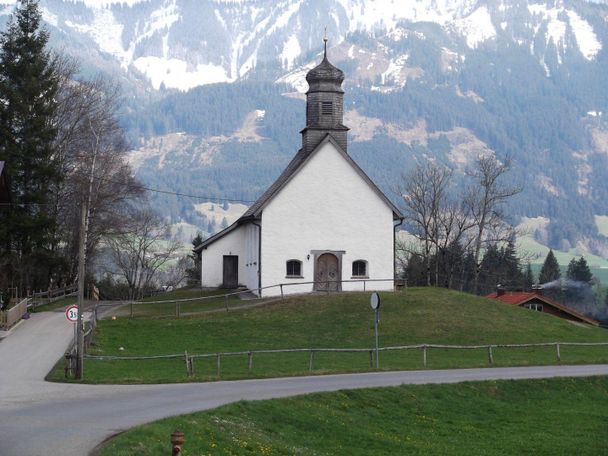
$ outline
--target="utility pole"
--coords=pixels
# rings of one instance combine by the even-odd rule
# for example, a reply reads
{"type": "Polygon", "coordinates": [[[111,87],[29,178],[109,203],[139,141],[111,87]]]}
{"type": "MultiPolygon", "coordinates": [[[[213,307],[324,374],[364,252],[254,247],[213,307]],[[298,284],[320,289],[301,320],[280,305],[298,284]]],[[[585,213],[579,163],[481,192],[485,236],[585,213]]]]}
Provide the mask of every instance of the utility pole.
{"type": "Polygon", "coordinates": [[[84,328],[82,319],[85,288],[85,279],[86,249],[93,188],[94,177],[97,155],[99,151],[100,138],[99,134],[95,129],[89,118],[89,127],[94,139],[92,146],[93,154],[89,174],[88,191],[86,199],[83,197],[81,208],[81,220],[79,250],[78,267],[78,311],[77,330],[78,334],[77,341],[77,369],[76,378],[81,380],[84,376],[84,328]]]}
{"type": "Polygon", "coordinates": [[[77,304],[78,308],[77,329],[77,360],[76,379],[82,379],[84,375],[84,337],[83,314],[84,293],[85,281],[85,260],[86,238],[86,215],[87,210],[85,201],[83,200],[81,207],[81,221],[79,246],[78,269],[78,297],[77,304]]]}

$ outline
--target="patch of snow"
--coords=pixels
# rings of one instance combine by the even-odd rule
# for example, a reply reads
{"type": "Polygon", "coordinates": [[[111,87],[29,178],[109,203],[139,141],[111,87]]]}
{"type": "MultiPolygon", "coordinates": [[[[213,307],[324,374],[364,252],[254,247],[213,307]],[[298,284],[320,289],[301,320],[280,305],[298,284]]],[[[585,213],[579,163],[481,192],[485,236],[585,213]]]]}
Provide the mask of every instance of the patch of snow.
{"type": "Polygon", "coordinates": [[[457,31],[466,38],[466,42],[468,47],[473,49],[477,48],[479,44],[496,36],[496,30],[492,22],[490,14],[486,6],[482,6],[466,17],[458,20],[454,22],[454,26],[457,31]]]}
{"type": "Polygon", "coordinates": [[[89,35],[97,44],[102,52],[106,52],[115,56],[119,59],[123,68],[126,68],[131,61],[133,50],[125,50],[122,41],[123,25],[118,23],[112,11],[105,9],[96,9],[94,12],[94,18],[92,22],[87,24],[83,23],[79,24],[68,20],[65,21],[65,25],[81,33],[89,35]]]}
{"type": "Polygon", "coordinates": [[[387,34],[387,37],[396,42],[400,41],[404,38],[409,36],[409,32],[401,27],[398,27],[393,30],[387,34]]]}
{"type": "Polygon", "coordinates": [[[410,55],[401,55],[394,59],[391,59],[388,68],[381,76],[382,84],[386,84],[388,80],[392,82],[399,87],[404,87],[406,83],[407,79],[407,75],[404,74],[403,70],[406,63],[410,55]]]}
{"type": "Polygon", "coordinates": [[[543,174],[537,175],[537,185],[549,193],[555,196],[560,196],[561,192],[560,191],[551,178],[543,174]]]}
{"type": "Polygon", "coordinates": [[[299,93],[305,93],[308,89],[308,84],[305,78],[306,74],[313,68],[316,66],[316,62],[311,62],[288,73],[275,81],[277,83],[281,83],[288,84],[295,88],[299,93]]]}
{"type": "Polygon", "coordinates": [[[302,51],[296,34],[292,34],[284,45],[282,51],[280,55],[281,62],[285,62],[284,67],[289,70],[293,67],[293,64],[296,59],[301,53],[302,51]]]}
{"type": "Polygon", "coordinates": [[[591,60],[595,58],[597,54],[602,48],[602,44],[598,39],[591,25],[580,17],[575,11],[568,11],[568,16],[570,20],[570,24],[572,28],[580,51],[587,60],[591,60]]]}
{"type": "Polygon", "coordinates": [[[150,0],[73,0],[73,2],[78,3],[84,3],[87,7],[100,9],[103,8],[107,8],[113,5],[117,4],[124,5],[130,7],[134,6],[136,4],[146,2],[150,0]]]}
{"type": "MultiPolygon", "coordinates": [[[[579,50],[584,57],[588,60],[593,60],[602,48],[602,44],[598,39],[591,25],[574,11],[564,8],[561,3],[556,3],[556,6],[549,8],[544,4],[532,4],[528,5],[528,10],[535,18],[539,18],[546,23],[547,32],[545,38],[547,42],[552,41],[559,48],[565,48],[566,42],[565,37],[569,24],[574,35],[579,50]],[[568,23],[563,20],[568,18],[568,23]]],[[[540,23],[534,27],[535,34],[539,33],[540,23]]],[[[561,63],[561,54],[558,50],[558,62],[561,63]]]]}
{"type": "Polygon", "coordinates": [[[197,86],[221,82],[233,82],[234,78],[229,77],[224,68],[220,65],[206,64],[197,64],[195,71],[189,71],[187,62],[177,59],[165,59],[150,56],[137,58],[133,63],[135,67],[149,78],[154,88],[158,90],[163,82],[166,88],[174,88],[180,90],[185,91],[197,86]]]}
{"type": "Polygon", "coordinates": [[[48,8],[44,7],[40,7],[40,11],[42,15],[43,20],[49,24],[55,27],[58,27],[59,21],[59,20],[58,16],[52,13],[48,8]]]}

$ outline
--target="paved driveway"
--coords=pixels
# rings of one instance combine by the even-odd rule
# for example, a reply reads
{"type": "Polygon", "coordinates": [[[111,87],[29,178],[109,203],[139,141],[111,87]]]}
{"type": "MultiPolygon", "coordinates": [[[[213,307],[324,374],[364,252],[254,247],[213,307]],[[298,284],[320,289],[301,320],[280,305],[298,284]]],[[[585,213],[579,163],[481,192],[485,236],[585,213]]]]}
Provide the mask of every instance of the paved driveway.
{"type": "Polygon", "coordinates": [[[41,455],[84,456],[108,436],[133,426],[173,415],[211,408],[243,399],[251,400],[283,397],[319,391],[333,391],[341,389],[428,383],[450,383],[474,380],[539,378],[566,376],[608,375],[608,365],[467,369],[456,370],[391,372],[218,382],[163,385],[71,385],[44,382],[43,378],[66,348],[74,333],[62,313],[37,313],[0,344],[0,452],[1,456],[36,456],[41,455]]]}

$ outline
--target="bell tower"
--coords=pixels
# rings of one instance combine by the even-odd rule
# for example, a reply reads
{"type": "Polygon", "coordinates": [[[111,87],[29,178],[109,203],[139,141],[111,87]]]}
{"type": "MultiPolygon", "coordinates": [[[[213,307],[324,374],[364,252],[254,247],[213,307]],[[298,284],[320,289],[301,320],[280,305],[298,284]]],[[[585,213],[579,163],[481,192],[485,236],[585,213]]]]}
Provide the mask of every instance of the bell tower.
{"type": "Polygon", "coordinates": [[[324,37],[324,57],[320,64],[308,72],[306,79],[309,85],[309,89],[306,94],[306,127],[301,131],[302,137],[302,147],[305,152],[311,152],[327,134],[330,134],[346,153],[347,149],[347,131],[350,129],[343,125],[343,99],[344,93],[341,87],[344,77],[344,73],[329,62],[327,58],[327,37],[324,37]]]}

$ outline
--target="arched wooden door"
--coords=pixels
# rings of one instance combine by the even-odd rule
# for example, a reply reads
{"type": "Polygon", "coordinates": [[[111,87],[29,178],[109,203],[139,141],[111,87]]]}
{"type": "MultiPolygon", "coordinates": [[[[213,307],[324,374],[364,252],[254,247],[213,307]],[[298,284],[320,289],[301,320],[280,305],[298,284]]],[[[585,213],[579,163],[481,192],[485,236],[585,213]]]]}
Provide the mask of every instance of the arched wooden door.
{"type": "Polygon", "coordinates": [[[338,291],[340,288],[341,274],[339,268],[339,262],[337,257],[330,253],[324,253],[317,258],[315,281],[315,285],[314,289],[318,291],[338,291]]]}

